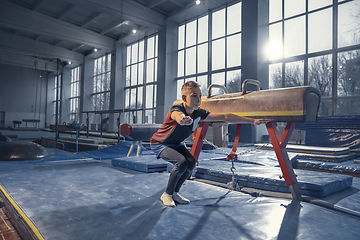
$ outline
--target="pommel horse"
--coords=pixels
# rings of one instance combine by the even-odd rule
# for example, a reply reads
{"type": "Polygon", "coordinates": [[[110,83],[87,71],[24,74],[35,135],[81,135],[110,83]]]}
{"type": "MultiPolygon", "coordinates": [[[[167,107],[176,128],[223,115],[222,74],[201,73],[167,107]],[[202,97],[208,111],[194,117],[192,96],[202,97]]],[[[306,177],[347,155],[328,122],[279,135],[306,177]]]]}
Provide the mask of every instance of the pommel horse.
{"type": "MultiPolygon", "coordinates": [[[[289,188],[294,200],[300,201],[302,198],[297,183],[297,179],[287,152],[286,147],[297,122],[316,122],[321,97],[319,91],[312,87],[306,86],[267,90],[262,90],[260,83],[256,80],[248,79],[242,83],[242,93],[236,93],[228,94],[225,87],[220,85],[210,85],[207,90],[207,96],[202,98],[202,103],[200,107],[210,112],[215,113],[227,114],[231,115],[231,123],[237,123],[236,135],[231,153],[227,156],[227,160],[235,159],[237,147],[239,139],[242,122],[236,116],[246,117],[256,119],[270,120],[266,125],[268,133],[279,163],[286,184],[289,188]],[[211,89],[215,87],[225,90],[223,95],[211,96],[211,89]],[[288,122],[282,134],[281,135],[276,122],[288,122]],[[253,84],[258,87],[258,91],[251,92],[247,92],[246,88],[248,84],[253,84]]],[[[194,141],[191,152],[197,161],[198,159],[208,127],[210,123],[203,121],[199,126],[192,136],[194,141]]],[[[176,100],[173,104],[179,104],[181,100],[176,100]]]]}
{"type": "Polygon", "coordinates": [[[133,141],[128,152],[127,157],[131,155],[134,148],[136,142],[138,142],[137,150],[137,154],[135,155],[139,156],[141,153],[141,149],[142,141],[146,140],[149,141],[151,137],[157,130],[161,125],[162,124],[150,124],[152,125],[146,124],[122,124],[119,128],[119,130],[120,134],[125,136],[131,140],[133,141]]]}

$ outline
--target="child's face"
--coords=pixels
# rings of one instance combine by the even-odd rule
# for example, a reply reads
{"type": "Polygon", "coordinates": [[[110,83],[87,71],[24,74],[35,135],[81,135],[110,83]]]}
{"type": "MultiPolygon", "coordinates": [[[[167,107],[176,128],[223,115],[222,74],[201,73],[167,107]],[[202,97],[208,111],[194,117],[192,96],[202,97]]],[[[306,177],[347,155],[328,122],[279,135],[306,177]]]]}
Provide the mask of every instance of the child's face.
{"type": "Polygon", "coordinates": [[[191,108],[194,110],[200,109],[199,108],[201,104],[201,98],[202,96],[201,91],[199,87],[194,87],[190,89],[186,92],[187,93],[183,95],[183,99],[187,107],[191,108]]]}

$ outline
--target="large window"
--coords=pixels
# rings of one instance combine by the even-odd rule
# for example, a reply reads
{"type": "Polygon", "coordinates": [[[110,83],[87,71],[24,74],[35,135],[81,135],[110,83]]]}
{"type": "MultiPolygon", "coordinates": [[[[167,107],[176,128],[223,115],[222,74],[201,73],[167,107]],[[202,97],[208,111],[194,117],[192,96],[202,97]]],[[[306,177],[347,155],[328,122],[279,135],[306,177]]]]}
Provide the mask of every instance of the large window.
{"type": "MultiPolygon", "coordinates": [[[[110,90],[111,68],[111,53],[105,55],[94,60],[94,67],[93,88],[92,99],[95,112],[96,111],[109,110],[110,100],[110,90]]],[[[93,121],[98,123],[104,120],[99,117],[107,118],[108,114],[103,115],[95,114],[93,121]]]]}
{"type": "Polygon", "coordinates": [[[155,123],[156,93],[157,70],[158,52],[158,36],[156,35],[145,37],[145,38],[128,46],[127,49],[126,76],[125,99],[125,114],[126,122],[131,123],[155,123]]]}
{"type": "Polygon", "coordinates": [[[111,65],[111,54],[108,54],[103,56],[96,59],[95,58],[94,66],[93,89],[93,95],[92,93],[93,102],[95,110],[109,110],[110,90],[111,65]]]}
{"type": "Polygon", "coordinates": [[[269,21],[268,28],[269,32],[268,53],[267,57],[269,61],[269,88],[275,88],[308,85],[315,87],[321,92],[322,98],[320,109],[320,115],[330,115],[359,114],[360,108],[360,0],[355,0],[269,0],[269,21]]]}
{"type": "MultiPolygon", "coordinates": [[[[208,15],[200,16],[195,19],[186,22],[180,25],[178,29],[178,67],[177,80],[178,94],[177,98],[181,99],[180,90],[181,86],[187,81],[192,80],[199,82],[202,87],[202,94],[206,96],[206,90],[209,85],[214,83],[226,86],[230,92],[237,92],[241,90],[241,14],[242,4],[240,2],[226,6],[221,9],[215,10],[208,15]]],[[[211,94],[217,94],[216,89],[211,94]]]]}
{"type": "Polygon", "coordinates": [[[70,112],[69,116],[70,122],[78,122],[79,106],[79,100],[80,96],[79,92],[80,74],[80,66],[72,69],[71,68],[71,72],[70,89],[71,90],[70,97],[70,112]]]}

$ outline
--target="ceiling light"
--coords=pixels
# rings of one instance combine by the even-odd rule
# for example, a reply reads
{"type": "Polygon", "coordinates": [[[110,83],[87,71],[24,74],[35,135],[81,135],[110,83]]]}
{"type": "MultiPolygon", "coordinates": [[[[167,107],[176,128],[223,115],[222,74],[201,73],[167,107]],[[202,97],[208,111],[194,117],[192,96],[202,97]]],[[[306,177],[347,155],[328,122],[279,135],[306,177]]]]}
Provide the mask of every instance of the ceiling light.
{"type": "Polygon", "coordinates": [[[134,34],[138,31],[135,29],[132,30],[133,34],[134,34]]]}
{"type": "Polygon", "coordinates": [[[73,63],[70,61],[68,61],[69,66],[71,64],[73,63]]]}
{"type": "Polygon", "coordinates": [[[196,4],[198,5],[202,2],[200,0],[196,0],[196,4]]]}
{"type": "Polygon", "coordinates": [[[94,51],[95,52],[97,52],[99,50],[95,48],[94,51]]]}

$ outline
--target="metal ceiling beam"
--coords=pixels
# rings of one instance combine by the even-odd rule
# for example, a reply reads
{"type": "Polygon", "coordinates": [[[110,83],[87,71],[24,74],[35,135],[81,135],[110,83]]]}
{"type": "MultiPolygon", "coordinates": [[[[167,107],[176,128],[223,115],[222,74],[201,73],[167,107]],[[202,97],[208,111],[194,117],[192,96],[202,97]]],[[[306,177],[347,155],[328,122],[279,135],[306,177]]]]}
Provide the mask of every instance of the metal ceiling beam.
{"type": "Polygon", "coordinates": [[[44,1],[43,0],[39,0],[33,8],[33,11],[37,11],[40,7],[41,5],[44,1]]]}
{"type": "Polygon", "coordinates": [[[8,2],[0,2],[0,25],[10,28],[47,36],[90,46],[95,48],[113,50],[115,41],[111,38],[77,26],[40,14],[24,8],[22,8],[8,2]]]}
{"type": "MultiPolygon", "coordinates": [[[[201,0],[201,4],[197,5],[195,1],[195,0],[183,6],[182,8],[175,11],[169,14],[169,17],[166,19],[173,21],[177,23],[181,23],[185,20],[191,19],[197,16],[208,13],[209,8],[210,9],[215,9],[224,6],[228,3],[232,3],[235,1],[231,0],[204,0],[206,1],[201,0]]],[[[171,1],[175,3],[175,0],[171,0],[171,1]]]]}
{"type": "Polygon", "coordinates": [[[37,35],[34,39],[36,41],[38,41],[41,37],[41,35],[37,35]]]}
{"type": "Polygon", "coordinates": [[[196,5],[195,0],[194,1],[173,12],[169,15],[168,19],[173,21],[176,22],[181,22],[185,19],[190,19],[208,11],[208,9],[214,9],[217,4],[214,5],[212,2],[217,0],[208,0],[198,5],[197,4],[196,5]]]}
{"type": "Polygon", "coordinates": [[[149,2],[147,6],[150,8],[153,8],[164,2],[166,2],[169,0],[153,0],[149,2]]]}
{"type": "Polygon", "coordinates": [[[176,0],[170,0],[171,2],[181,7],[184,7],[185,5],[181,3],[176,0]]]}
{"type": "Polygon", "coordinates": [[[19,54],[11,52],[7,52],[3,51],[0,48],[0,64],[10,65],[35,69],[51,71],[57,71],[57,66],[56,62],[51,62],[40,59],[27,55],[19,54]]]}
{"type": "Polygon", "coordinates": [[[58,19],[62,20],[62,19],[68,15],[73,9],[75,9],[76,6],[72,4],[69,4],[64,10],[58,17],[58,19]]]}
{"type": "Polygon", "coordinates": [[[79,45],[78,46],[71,49],[71,51],[75,51],[83,47],[85,45],[81,44],[79,45]]]}
{"type": "Polygon", "coordinates": [[[86,7],[91,7],[95,11],[99,11],[112,16],[122,19],[128,20],[138,25],[141,25],[153,29],[161,29],[164,23],[163,21],[165,17],[164,15],[149,8],[135,1],[129,0],[116,0],[118,1],[110,0],[101,0],[103,1],[95,0],[65,0],[74,4],[84,5],[82,6],[86,7]]]}
{"type": "Polygon", "coordinates": [[[65,41],[61,40],[60,40],[54,44],[54,46],[58,46],[65,41]]]}
{"type": "Polygon", "coordinates": [[[120,42],[124,44],[128,44],[133,43],[133,42],[143,38],[146,36],[148,36],[156,33],[157,31],[153,29],[144,28],[142,29],[138,29],[136,33],[137,34],[130,33],[124,36],[117,40],[118,44],[120,42]]]}
{"type": "Polygon", "coordinates": [[[84,28],[85,27],[90,23],[103,14],[98,12],[96,13],[91,16],[86,20],[82,23],[80,27],[84,28]]]}
{"type": "Polygon", "coordinates": [[[102,31],[101,34],[103,35],[117,28],[122,26],[123,25],[129,25],[129,21],[122,21],[118,23],[117,23],[112,26],[111,26],[108,28],[102,31]]]}
{"type": "Polygon", "coordinates": [[[75,52],[59,47],[37,41],[32,40],[29,38],[23,37],[18,35],[14,35],[10,33],[4,31],[0,31],[0,35],[2,40],[0,42],[0,51],[6,51],[26,55],[30,55],[36,57],[41,57],[54,59],[59,58],[65,61],[69,61],[79,63],[83,62],[83,56],[81,53],[75,52]]]}

